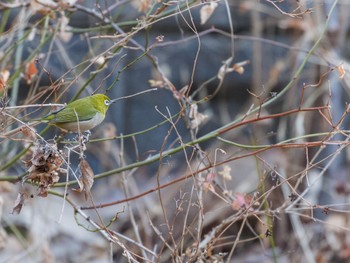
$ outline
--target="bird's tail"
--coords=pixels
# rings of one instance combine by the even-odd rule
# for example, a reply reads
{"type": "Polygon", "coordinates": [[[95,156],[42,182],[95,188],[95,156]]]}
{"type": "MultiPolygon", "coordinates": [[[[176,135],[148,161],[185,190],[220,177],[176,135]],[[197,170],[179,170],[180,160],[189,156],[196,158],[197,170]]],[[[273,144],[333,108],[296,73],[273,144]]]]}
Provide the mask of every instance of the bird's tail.
{"type": "Polygon", "coordinates": [[[25,124],[21,125],[21,126],[11,130],[4,132],[5,133],[0,132],[0,138],[5,138],[9,139],[13,136],[19,133],[23,133],[23,134],[27,132],[37,132],[32,128],[35,126],[43,122],[42,121],[36,120],[35,120],[25,124]]]}

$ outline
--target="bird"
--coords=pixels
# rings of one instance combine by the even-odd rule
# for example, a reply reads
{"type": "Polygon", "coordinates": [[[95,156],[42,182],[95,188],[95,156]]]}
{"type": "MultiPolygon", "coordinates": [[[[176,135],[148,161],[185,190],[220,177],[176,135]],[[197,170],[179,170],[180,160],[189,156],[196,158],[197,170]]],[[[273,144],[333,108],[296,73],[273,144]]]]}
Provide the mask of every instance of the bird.
{"type": "Polygon", "coordinates": [[[105,119],[106,113],[110,105],[117,100],[111,100],[107,95],[103,94],[95,94],[69,103],[63,108],[51,113],[39,120],[39,121],[53,125],[59,128],[64,131],[73,132],[81,132],[85,131],[90,130],[97,126],[105,119]]]}
{"type": "MultiPolygon", "coordinates": [[[[53,125],[59,128],[65,132],[79,132],[88,131],[99,125],[105,118],[109,106],[119,100],[129,98],[149,92],[157,90],[157,88],[139,92],[135,94],[125,96],[111,100],[106,94],[95,94],[69,103],[64,107],[56,111],[50,113],[46,116],[41,118],[32,120],[27,124],[22,121],[17,120],[24,125],[4,133],[0,133],[0,138],[8,138],[20,132],[24,133],[23,131],[29,128],[30,131],[36,132],[31,128],[41,123],[48,123],[49,125],[53,125]]],[[[3,115],[11,117],[11,115],[5,112],[3,115]]]]}

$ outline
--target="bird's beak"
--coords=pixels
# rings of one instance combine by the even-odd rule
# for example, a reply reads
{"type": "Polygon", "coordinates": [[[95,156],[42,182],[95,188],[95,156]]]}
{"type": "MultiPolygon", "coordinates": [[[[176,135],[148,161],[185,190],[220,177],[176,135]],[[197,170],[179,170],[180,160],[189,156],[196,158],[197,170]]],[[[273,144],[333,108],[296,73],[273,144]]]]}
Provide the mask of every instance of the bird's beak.
{"type": "Polygon", "coordinates": [[[110,104],[114,103],[120,99],[112,99],[114,100],[110,100],[110,104]]]}
{"type": "Polygon", "coordinates": [[[110,104],[114,103],[119,100],[133,97],[139,95],[152,91],[158,90],[158,88],[153,88],[151,89],[150,89],[143,91],[130,95],[120,97],[116,99],[110,100],[110,104]]]}

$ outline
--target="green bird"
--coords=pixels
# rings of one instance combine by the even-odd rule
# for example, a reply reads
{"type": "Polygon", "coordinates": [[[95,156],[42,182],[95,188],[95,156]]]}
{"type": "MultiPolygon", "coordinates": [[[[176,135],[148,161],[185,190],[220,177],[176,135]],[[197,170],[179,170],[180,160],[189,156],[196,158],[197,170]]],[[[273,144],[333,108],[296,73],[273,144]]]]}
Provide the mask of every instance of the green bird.
{"type": "Polygon", "coordinates": [[[103,94],[96,94],[91,96],[76,100],[68,104],[63,108],[57,111],[52,113],[40,120],[41,122],[45,122],[51,125],[54,125],[63,130],[68,131],[76,132],[81,131],[86,131],[92,129],[101,123],[105,119],[106,113],[110,105],[117,100],[112,100],[107,96],[103,94]]]}
{"type": "Polygon", "coordinates": [[[0,133],[0,138],[8,138],[20,132],[23,132],[24,127],[29,128],[37,125],[42,122],[48,123],[49,125],[53,125],[65,131],[70,131],[74,132],[85,131],[92,129],[101,123],[105,118],[106,113],[110,105],[121,99],[133,97],[148,92],[157,90],[157,88],[153,88],[145,91],[142,91],[132,95],[125,96],[112,100],[107,96],[103,94],[97,94],[77,100],[67,104],[65,107],[42,118],[33,120],[30,123],[23,125],[5,133],[0,133]]]}

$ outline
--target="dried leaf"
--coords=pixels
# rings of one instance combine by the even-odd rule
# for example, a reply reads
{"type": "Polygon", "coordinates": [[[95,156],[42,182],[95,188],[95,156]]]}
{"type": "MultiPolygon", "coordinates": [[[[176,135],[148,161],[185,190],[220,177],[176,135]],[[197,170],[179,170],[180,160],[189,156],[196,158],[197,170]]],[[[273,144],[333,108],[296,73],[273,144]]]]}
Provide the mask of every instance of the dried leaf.
{"type": "Polygon", "coordinates": [[[238,72],[237,73],[242,75],[244,72],[244,66],[248,65],[251,62],[248,60],[243,61],[238,63],[235,63],[232,67],[232,71],[238,72]]]}
{"type": "Polygon", "coordinates": [[[190,128],[193,129],[197,129],[201,124],[207,120],[208,116],[204,114],[198,112],[198,108],[197,104],[192,104],[190,108],[189,117],[191,121],[190,122],[190,128]]]}
{"type": "Polygon", "coordinates": [[[243,74],[244,72],[244,66],[248,65],[250,62],[251,61],[247,60],[236,63],[230,67],[229,68],[230,63],[231,65],[232,57],[231,57],[222,63],[224,64],[221,66],[217,75],[217,76],[221,82],[227,73],[233,72],[237,72],[239,74],[243,74]]]}
{"type": "Polygon", "coordinates": [[[236,193],[235,196],[235,198],[231,205],[231,207],[235,210],[240,210],[238,209],[249,207],[252,200],[252,196],[248,195],[244,195],[240,193],[236,193]]]}
{"type": "Polygon", "coordinates": [[[148,81],[151,87],[155,87],[164,88],[164,82],[161,80],[155,80],[151,79],[148,81]]]}
{"type": "Polygon", "coordinates": [[[7,81],[8,81],[10,74],[11,73],[7,70],[4,70],[0,72],[0,94],[5,90],[7,81]]]}
{"type": "Polygon", "coordinates": [[[12,214],[14,214],[18,215],[20,213],[26,199],[28,199],[28,195],[25,193],[18,193],[15,203],[14,208],[13,206],[12,214]]]}
{"type": "Polygon", "coordinates": [[[229,67],[229,65],[230,65],[232,61],[232,57],[229,58],[223,62],[223,64],[220,68],[218,73],[217,76],[220,81],[223,81],[224,77],[228,71],[229,67]]]}
{"type": "Polygon", "coordinates": [[[339,74],[339,79],[343,79],[345,75],[346,72],[345,71],[343,65],[339,65],[338,67],[337,65],[337,70],[339,74]]]}
{"type": "Polygon", "coordinates": [[[91,167],[88,162],[84,159],[83,159],[80,161],[79,168],[81,172],[81,177],[79,178],[80,184],[82,186],[79,191],[79,192],[84,191],[85,195],[85,198],[86,200],[91,191],[92,185],[93,187],[94,177],[94,173],[91,167]]]}
{"type": "Polygon", "coordinates": [[[204,178],[201,179],[199,183],[203,188],[205,192],[209,192],[208,191],[215,193],[215,187],[213,183],[214,180],[216,176],[216,173],[210,172],[209,172],[204,180],[204,178]]]}
{"type": "Polygon", "coordinates": [[[56,144],[49,144],[45,142],[39,141],[34,144],[34,147],[31,160],[25,162],[26,166],[30,168],[28,170],[29,174],[26,178],[27,180],[31,180],[36,183],[38,183],[38,195],[42,197],[46,197],[50,188],[54,184],[59,181],[59,172],[61,172],[60,168],[64,161],[62,157],[62,153],[58,151],[56,144]]]}
{"type": "Polygon", "coordinates": [[[28,85],[32,84],[32,82],[36,76],[38,72],[38,70],[36,66],[35,59],[34,59],[27,64],[25,68],[25,79],[28,85]]]}
{"type": "Polygon", "coordinates": [[[35,140],[37,137],[36,130],[32,127],[27,127],[25,126],[21,128],[20,131],[23,135],[25,137],[31,140],[31,141],[35,141],[35,140]]]}
{"type": "Polygon", "coordinates": [[[198,113],[198,105],[196,104],[191,104],[189,114],[189,118],[191,119],[195,118],[198,113]]]}
{"type": "Polygon", "coordinates": [[[204,25],[212,15],[216,8],[217,8],[218,4],[215,2],[211,2],[211,3],[204,5],[200,10],[200,15],[201,25],[204,25]]]}

